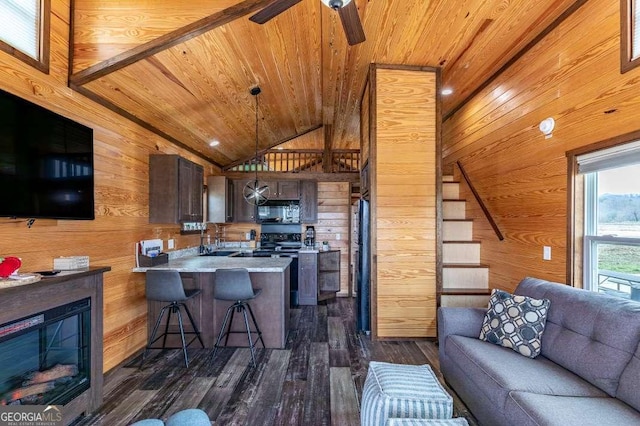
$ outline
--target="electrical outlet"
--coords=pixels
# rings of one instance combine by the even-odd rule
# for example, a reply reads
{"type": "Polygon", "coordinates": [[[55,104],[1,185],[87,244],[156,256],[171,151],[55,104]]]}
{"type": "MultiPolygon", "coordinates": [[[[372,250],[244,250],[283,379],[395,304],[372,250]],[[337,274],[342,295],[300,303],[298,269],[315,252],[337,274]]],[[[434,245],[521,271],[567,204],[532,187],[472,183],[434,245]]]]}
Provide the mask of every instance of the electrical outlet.
{"type": "Polygon", "coordinates": [[[169,239],[167,245],[169,250],[174,249],[175,245],[175,243],[174,239],[169,239]]]}
{"type": "Polygon", "coordinates": [[[340,233],[336,233],[336,240],[341,240],[341,235],[340,233]]]}
{"type": "Polygon", "coordinates": [[[544,246],[543,249],[543,260],[551,260],[551,247],[549,246],[544,246]]]}

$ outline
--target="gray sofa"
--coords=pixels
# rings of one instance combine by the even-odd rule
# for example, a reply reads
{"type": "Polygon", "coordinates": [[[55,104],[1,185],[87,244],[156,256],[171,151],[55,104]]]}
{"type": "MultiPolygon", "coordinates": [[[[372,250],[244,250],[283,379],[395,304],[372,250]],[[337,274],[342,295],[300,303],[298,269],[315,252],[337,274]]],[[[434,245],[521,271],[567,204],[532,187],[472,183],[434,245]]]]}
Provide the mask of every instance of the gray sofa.
{"type": "Polygon", "coordinates": [[[486,309],[442,307],[438,312],[439,350],[440,366],[445,379],[482,425],[598,425],[640,425],[640,303],[573,288],[569,286],[533,278],[525,278],[513,293],[538,299],[546,298],[551,301],[545,330],[542,337],[541,355],[534,359],[523,356],[510,349],[479,340],[481,326],[486,309]]]}

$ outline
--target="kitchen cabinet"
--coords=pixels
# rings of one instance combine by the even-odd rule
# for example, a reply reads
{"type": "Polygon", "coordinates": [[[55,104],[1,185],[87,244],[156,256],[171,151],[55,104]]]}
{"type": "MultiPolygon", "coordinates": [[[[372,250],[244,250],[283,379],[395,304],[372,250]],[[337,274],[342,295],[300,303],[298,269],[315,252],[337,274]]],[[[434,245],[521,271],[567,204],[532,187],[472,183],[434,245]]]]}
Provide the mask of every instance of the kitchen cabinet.
{"type": "Polygon", "coordinates": [[[363,199],[369,200],[370,183],[369,169],[369,165],[368,160],[363,166],[360,172],[360,187],[361,194],[363,199]]]}
{"type": "MultiPolygon", "coordinates": [[[[317,182],[313,180],[284,180],[282,181],[262,181],[270,187],[269,200],[298,200],[300,205],[300,223],[317,223],[317,207],[318,199],[317,182]]],[[[231,180],[227,180],[232,186],[226,190],[227,206],[226,218],[225,222],[232,222],[236,223],[247,222],[255,223],[257,220],[257,210],[256,206],[247,203],[243,196],[243,191],[246,184],[253,181],[253,179],[235,179],[231,180]]],[[[221,192],[222,184],[220,183],[210,187],[215,188],[216,194],[221,192]]],[[[209,191],[209,211],[211,211],[211,188],[209,191]]],[[[217,175],[215,178],[224,178],[217,175]]],[[[221,200],[216,203],[220,205],[221,200]]],[[[210,218],[209,222],[214,222],[210,218]]]]}
{"type": "Polygon", "coordinates": [[[216,223],[226,223],[233,221],[233,181],[223,176],[209,176],[207,179],[207,222],[216,223]]]}
{"type": "Polygon", "coordinates": [[[340,290],[340,250],[328,250],[330,251],[310,252],[301,251],[299,254],[298,269],[298,296],[300,305],[317,305],[319,301],[325,300],[336,297],[336,293],[340,290]]]}
{"type": "Polygon", "coordinates": [[[253,179],[242,179],[240,180],[233,180],[232,201],[232,222],[237,223],[247,223],[245,222],[255,223],[257,216],[257,207],[254,205],[247,202],[244,198],[243,191],[248,182],[253,182],[253,179]]]}
{"type": "Polygon", "coordinates": [[[312,223],[316,223],[318,218],[318,195],[317,182],[313,180],[304,180],[300,182],[300,222],[309,224],[312,223]]]}
{"type": "Polygon", "coordinates": [[[269,187],[270,191],[269,200],[300,200],[300,182],[297,180],[284,180],[282,181],[267,181],[265,182],[269,187]]]}
{"type": "Polygon", "coordinates": [[[203,207],[204,171],[203,167],[177,155],[151,155],[149,161],[149,223],[166,223],[203,222],[203,207]]]}

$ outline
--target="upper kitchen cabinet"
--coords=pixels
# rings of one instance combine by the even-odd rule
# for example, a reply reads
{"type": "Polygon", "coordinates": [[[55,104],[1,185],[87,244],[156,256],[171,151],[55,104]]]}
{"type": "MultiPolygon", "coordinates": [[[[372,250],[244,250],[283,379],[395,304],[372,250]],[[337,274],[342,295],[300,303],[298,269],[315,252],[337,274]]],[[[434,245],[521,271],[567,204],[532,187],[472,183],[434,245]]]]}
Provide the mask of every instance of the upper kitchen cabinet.
{"type": "Polygon", "coordinates": [[[151,155],[149,161],[149,223],[158,223],[203,222],[203,190],[204,172],[203,167],[177,155],[151,155]]]}
{"type": "Polygon", "coordinates": [[[316,223],[318,219],[318,193],[317,182],[313,180],[304,180],[300,182],[300,222],[308,224],[316,223]]]}
{"type": "Polygon", "coordinates": [[[436,337],[436,320],[437,298],[441,280],[441,266],[437,261],[440,248],[438,240],[438,205],[441,177],[439,163],[441,156],[439,125],[441,119],[438,106],[439,72],[436,68],[383,65],[370,65],[367,90],[363,97],[362,122],[369,124],[363,133],[363,147],[368,147],[368,167],[363,172],[370,199],[370,252],[371,330],[375,339],[392,338],[413,338],[436,337]]]}
{"type": "Polygon", "coordinates": [[[272,200],[300,200],[300,182],[297,180],[284,180],[282,181],[268,181],[263,183],[268,185],[270,190],[269,199],[272,200]]]}
{"type": "Polygon", "coordinates": [[[208,176],[207,181],[207,222],[216,223],[224,223],[233,221],[233,181],[224,176],[208,176]]]}
{"type": "Polygon", "coordinates": [[[249,182],[253,182],[253,179],[234,179],[232,182],[232,190],[231,195],[232,217],[231,222],[240,223],[256,223],[257,213],[257,207],[254,205],[247,202],[244,198],[244,194],[243,192],[245,187],[249,182]]]}

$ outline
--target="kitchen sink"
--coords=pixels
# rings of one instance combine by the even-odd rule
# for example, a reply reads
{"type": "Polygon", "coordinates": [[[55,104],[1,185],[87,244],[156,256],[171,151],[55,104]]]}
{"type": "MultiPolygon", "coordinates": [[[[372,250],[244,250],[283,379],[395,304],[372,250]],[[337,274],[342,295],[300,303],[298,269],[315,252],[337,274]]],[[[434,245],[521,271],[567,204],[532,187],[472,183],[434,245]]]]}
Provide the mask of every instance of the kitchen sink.
{"type": "Polygon", "coordinates": [[[229,256],[235,253],[237,253],[237,251],[227,251],[218,250],[209,252],[203,253],[201,253],[200,256],[229,256]]]}

